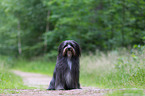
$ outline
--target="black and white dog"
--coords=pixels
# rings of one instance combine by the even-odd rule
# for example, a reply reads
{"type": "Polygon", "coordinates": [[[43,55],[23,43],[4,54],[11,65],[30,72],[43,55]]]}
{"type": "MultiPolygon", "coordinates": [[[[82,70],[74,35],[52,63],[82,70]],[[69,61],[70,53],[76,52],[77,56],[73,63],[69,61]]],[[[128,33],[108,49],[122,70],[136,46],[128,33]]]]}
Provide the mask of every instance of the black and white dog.
{"type": "Polygon", "coordinates": [[[57,62],[54,70],[53,77],[48,88],[48,90],[65,90],[76,89],[80,89],[79,78],[79,58],[81,54],[81,52],[80,47],[78,43],[72,40],[67,40],[63,42],[62,42],[59,47],[58,49],[58,53],[57,62]]]}

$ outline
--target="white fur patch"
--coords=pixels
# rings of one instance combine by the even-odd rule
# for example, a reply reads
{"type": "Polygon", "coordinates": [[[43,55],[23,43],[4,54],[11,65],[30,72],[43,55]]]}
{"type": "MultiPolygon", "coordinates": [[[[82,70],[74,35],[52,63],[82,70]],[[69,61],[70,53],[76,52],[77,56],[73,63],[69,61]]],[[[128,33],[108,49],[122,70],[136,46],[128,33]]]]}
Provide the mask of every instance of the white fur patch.
{"type": "Polygon", "coordinates": [[[68,65],[71,71],[72,66],[72,62],[70,58],[68,58],[67,61],[68,65]]]}
{"type": "Polygon", "coordinates": [[[66,75],[66,80],[67,84],[71,84],[71,79],[72,79],[70,71],[72,68],[72,61],[71,60],[72,54],[69,50],[67,53],[68,59],[67,57],[67,62],[70,70],[68,72],[66,75]]]}

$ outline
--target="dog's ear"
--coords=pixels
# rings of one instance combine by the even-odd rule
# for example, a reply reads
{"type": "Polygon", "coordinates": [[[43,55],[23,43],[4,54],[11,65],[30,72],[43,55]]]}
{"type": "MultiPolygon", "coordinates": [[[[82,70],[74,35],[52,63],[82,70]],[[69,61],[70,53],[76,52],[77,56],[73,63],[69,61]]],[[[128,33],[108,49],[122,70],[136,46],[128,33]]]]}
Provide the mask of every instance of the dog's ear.
{"type": "Polygon", "coordinates": [[[64,42],[63,42],[59,45],[58,50],[58,54],[61,54],[63,49],[64,42]]]}
{"type": "Polygon", "coordinates": [[[79,44],[73,40],[73,44],[74,42],[76,46],[75,45],[76,52],[77,50],[77,55],[80,56],[81,56],[81,48],[79,44]]]}

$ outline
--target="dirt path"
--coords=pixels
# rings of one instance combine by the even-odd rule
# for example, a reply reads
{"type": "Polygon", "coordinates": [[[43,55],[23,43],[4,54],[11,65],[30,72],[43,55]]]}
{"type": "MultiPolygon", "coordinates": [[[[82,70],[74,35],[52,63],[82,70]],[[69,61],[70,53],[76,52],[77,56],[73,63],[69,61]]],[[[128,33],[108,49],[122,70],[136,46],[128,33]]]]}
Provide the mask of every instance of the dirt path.
{"type": "Polygon", "coordinates": [[[9,94],[5,94],[5,96],[104,96],[102,95],[106,93],[111,90],[99,89],[91,87],[82,87],[82,89],[68,90],[57,90],[49,91],[51,90],[46,90],[51,79],[51,78],[46,75],[39,74],[33,73],[24,72],[18,71],[12,71],[16,74],[22,77],[23,79],[24,84],[31,87],[36,87],[33,89],[19,90],[15,90],[15,89],[13,90],[20,92],[20,93],[9,94]]]}
{"type": "Polygon", "coordinates": [[[50,82],[51,78],[46,75],[39,74],[26,72],[18,71],[14,70],[13,73],[15,73],[17,75],[22,77],[23,79],[24,85],[26,85],[30,87],[37,87],[35,88],[40,89],[40,88],[43,89],[41,88],[47,89],[48,85],[50,82]]]}

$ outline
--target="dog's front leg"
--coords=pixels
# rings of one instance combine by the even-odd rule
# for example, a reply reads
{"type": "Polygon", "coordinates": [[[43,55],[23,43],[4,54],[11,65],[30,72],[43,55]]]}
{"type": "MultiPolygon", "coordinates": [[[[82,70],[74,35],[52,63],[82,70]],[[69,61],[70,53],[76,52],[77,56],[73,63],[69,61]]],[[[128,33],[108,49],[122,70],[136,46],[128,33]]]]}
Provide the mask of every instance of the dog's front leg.
{"type": "Polygon", "coordinates": [[[56,75],[55,88],[57,90],[65,90],[65,87],[64,89],[65,85],[65,82],[62,75],[58,72],[57,71],[58,75],[57,73],[56,75]]]}
{"type": "Polygon", "coordinates": [[[54,77],[51,81],[49,86],[47,90],[55,90],[55,84],[54,77]]]}
{"type": "Polygon", "coordinates": [[[54,70],[53,77],[47,90],[55,90],[55,86],[56,74],[56,70],[54,70]]]}

